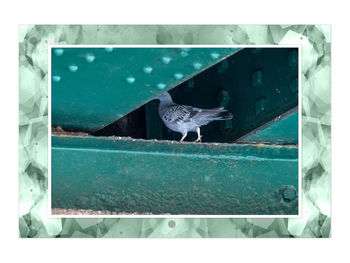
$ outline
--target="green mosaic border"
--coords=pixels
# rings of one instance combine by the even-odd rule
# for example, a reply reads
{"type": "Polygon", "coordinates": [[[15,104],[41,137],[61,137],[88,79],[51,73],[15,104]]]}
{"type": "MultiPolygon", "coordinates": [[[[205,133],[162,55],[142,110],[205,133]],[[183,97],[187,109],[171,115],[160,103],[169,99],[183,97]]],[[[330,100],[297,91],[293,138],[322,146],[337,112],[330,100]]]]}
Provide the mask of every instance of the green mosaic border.
{"type": "Polygon", "coordinates": [[[164,25],[20,25],[19,30],[19,228],[20,237],[330,237],[330,145],[331,139],[330,62],[331,46],[329,25],[164,25]],[[276,218],[260,219],[205,219],[184,219],[180,218],[168,219],[155,218],[119,219],[104,218],[82,219],[71,218],[63,219],[47,219],[48,185],[48,90],[48,57],[47,44],[223,44],[247,44],[251,45],[275,44],[302,45],[302,217],[293,219],[276,218]]]}

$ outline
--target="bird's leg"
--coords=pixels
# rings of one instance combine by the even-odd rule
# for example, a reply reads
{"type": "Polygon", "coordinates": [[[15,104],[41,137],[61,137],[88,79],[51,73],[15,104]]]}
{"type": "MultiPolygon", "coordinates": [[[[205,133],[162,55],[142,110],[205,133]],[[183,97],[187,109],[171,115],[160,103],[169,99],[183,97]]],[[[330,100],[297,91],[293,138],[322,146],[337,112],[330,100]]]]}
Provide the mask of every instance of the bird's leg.
{"type": "Polygon", "coordinates": [[[200,129],[201,128],[197,127],[197,131],[198,137],[194,142],[201,142],[202,135],[201,137],[200,133],[200,129]]]}
{"type": "Polygon", "coordinates": [[[186,136],[187,136],[187,131],[184,135],[183,133],[183,136],[180,140],[179,142],[183,142],[186,136]]]}

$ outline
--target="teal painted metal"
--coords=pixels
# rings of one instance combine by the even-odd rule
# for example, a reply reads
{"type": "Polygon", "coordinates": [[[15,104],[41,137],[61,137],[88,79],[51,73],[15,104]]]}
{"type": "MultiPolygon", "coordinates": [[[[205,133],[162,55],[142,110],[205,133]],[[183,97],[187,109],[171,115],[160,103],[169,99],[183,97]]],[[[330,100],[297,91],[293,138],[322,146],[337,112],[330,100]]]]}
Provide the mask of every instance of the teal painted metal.
{"type": "Polygon", "coordinates": [[[102,128],[156,97],[159,93],[172,88],[217,63],[236,52],[239,48],[102,48],[62,48],[52,48],[52,125],[61,126],[67,129],[91,132],[102,128]]]}
{"type": "MultiPolygon", "coordinates": [[[[187,105],[191,105],[202,108],[211,108],[223,106],[234,115],[232,120],[210,123],[201,129],[202,138],[203,142],[226,142],[231,143],[246,135],[262,128],[268,123],[298,107],[298,65],[297,48],[246,48],[231,56],[172,89],[170,92],[175,102],[187,105]]],[[[167,140],[177,140],[181,139],[181,134],[172,132],[164,126],[158,115],[158,101],[149,101],[139,113],[145,121],[141,126],[140,118],[134,119],[135,115],[125,116],[124,124],[138,125],[140,130],[144,124],[146,128],[145,134],[139,135],[131,132],[127,135],[136,138],[167,140]]],[[[110,132],[103,135],[115,135],[126,136],[120,132],[120,127],[110,129],[110,132]]],[[[298,133],[298,125],[288,127],[292,133],[298,133]]],[[[194,141],[197,135],[190,133],[185,140],[194,141]]],[[[275,141],[271,136],[271,143],[280,143],[277,136],[275,141]]]]}
{"type": "Polygon", "coordinates": [[[119,139],[115,137],[84,137],[52,136],[52,207],[63,208],[106,210],[122,213],[183,214],[246,214],[298,214],[298,147],[262,146],[231,144],[205,144],[181,143],[166,141],[119,139]]]}
{"type": "Polygon", "coordinates": [[[261,128],[239,139],[238,142],[243,143],[265,143],[288,144],[298,144],[298,111],[293,110],[293,112],[284,116],[280,116],[272,122],[265,125],[261,128]]]}

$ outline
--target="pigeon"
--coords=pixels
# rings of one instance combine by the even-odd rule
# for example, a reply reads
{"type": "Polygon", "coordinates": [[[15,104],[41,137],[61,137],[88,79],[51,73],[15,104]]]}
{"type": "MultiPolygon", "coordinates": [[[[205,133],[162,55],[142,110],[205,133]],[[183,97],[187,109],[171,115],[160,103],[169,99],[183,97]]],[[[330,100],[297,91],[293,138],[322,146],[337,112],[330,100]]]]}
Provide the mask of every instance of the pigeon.
{"type": "Polygon", "coordinates": [[[197,132],[198,137],[194,142],[201,142],[200,127],[205,125],[212,121],[219,120],[230,120],[234,116],[222,107],[209,109],[202,109],[186,105],[182,105],[174,103],[171,96],[168,92],[164,92],[156,98],[160,101],[158,110],[160,118],[161,118],[165,126],[171,130],[182,134],[182,137],[179,142],[183,142],[188,132],[197,132]]]}

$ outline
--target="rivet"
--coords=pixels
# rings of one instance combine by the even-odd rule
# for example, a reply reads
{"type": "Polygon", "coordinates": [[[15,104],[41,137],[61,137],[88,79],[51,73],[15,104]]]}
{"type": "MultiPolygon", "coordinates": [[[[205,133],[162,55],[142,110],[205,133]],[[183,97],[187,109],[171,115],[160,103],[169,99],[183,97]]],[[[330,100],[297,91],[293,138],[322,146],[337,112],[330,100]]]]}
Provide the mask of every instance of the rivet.
{"type": "Polygon", "coordinates": [[[193,78],[187,81],[189,82],[186,84],[188,84],[188,88],[193,89],[195,85],[194,80],[193,78]]]}
{"type": "Polygon", "coordinates": [[[198,62],[195,62],[193,65],[194,69],[197,70],[201,69],[202,68],[202,64],[198,62]]]}
{"type": "Polygon", "coordinates": [[[279,191],[279,193],[283,201],[287,202],[291,202],[293,200],[297,197],[297,191],[295,187],[291,185],[285,185],[284,187],[283,185],[279,191]]]}
{"type": "Polygon", "coordinates": [[[158,82],[157,87],[159,90],[163,90],[166,86],[167,85],[163,83],[159,83],[158,82]]]}
{"type": "Polygon", "coordinates": [[[113,48],[107,47],[109,48],[105,48],[105,50],[108,54],[109,53],[113,51],[113,48]]]}
{"type": "Polygon", "coordinates": [[[71,72],[76,72],[78,70],[78,66],[76,65],[71,65],[68,67],[71,72]]]}
{"type": "Polygon", "coordinates": [[[147,66],[143,68],[143,70],[146,74],[150,74],[153,70],[153,68],[149,66],[147,66]]]}
{"type": "Polygon", "coordinates": [[[135,78],[131,76],[130,76],[126,78],[126,82],[129,84],[133,84],[135,82],[135,78]]]}
{"type": "Polygon", "coordinates": [[[255,107],[256,115],[260,115],[265,109],[265,100],[267,99],[263,98],[258,98],[256,102],[255,107]]]}
{"type": "Polygon", "coordinates": [[[64,52],[64,50],[62,49],[54,49],[54,52],[56,56],[61,56],[64,52]]]}
{"type": "Polygon", "coordinates": [[[220,56],[220,54],[216,52],[214,52],[210,54],[210,57],[213,59],[218,59],[220,56]]]}
{"type": "Polygon", "coordinates": [[[190,48],[181,48],[181,54],[180,52],[181,56],[185,57],[188,56],[188,51],[189,53],[190,48]]]}
{"type": "Polygon", "coordinates": [[[175,79],[180,80],[183,78],[183,74],[181,73],[175,73],[174,76],[175,79]]]}
{"type": "Polygon", "coordinates": [[[221,73],[225,72],[228,68],[228,64],[227,60],[223,60],[222,62],[218,64],[217,72],[220,73],[221,73]]]}
{"type": "Polygon", "coordinates": [[[162,62],[165,64],[169,64],[171,60],[171,58],[167,56],[163,56],[165,57],[162,57],[162,62]]]}
{"type": "Polygon", "coordinates": [[[55,82],[59,82],[61,78],[60,76],[52,76],[52,80],[55,82]]]}
{"type": "Polygon", "coordinates": [[[183,88],[184,92],[188,92],[192,90],[195,86],[194,78],[192,78],[187,81],[187,85],[183,85],[183,88]]]}
{"type": "Polygon", "coordinates": [[[226,90],[222,90],[218,93],[217,97],[217,101],[218,101],[220,106],[222,107],[226,107],[230,100],[230,96],[228,92],[226,90]]]}
{"type": "Polygon", "coordinates": [[[252,75],[252,82],[253,86],[258,87],[258,86],[262,86],[263,84],[263,72],[262,70],[259,70],[255,71],[252,75]]]}
{"type": "Polygon", "coordinates": [[[88,56],[87,54],[85,58],[88,63],[90,63],[94,61],[95,60],[95,56],[94,56],[90,54],[88,54],[88,56]]]}

